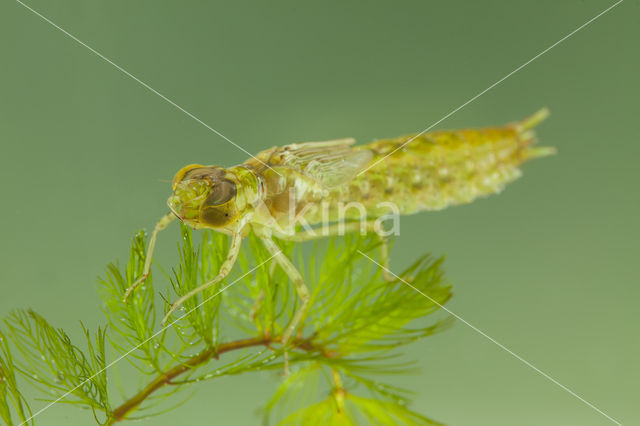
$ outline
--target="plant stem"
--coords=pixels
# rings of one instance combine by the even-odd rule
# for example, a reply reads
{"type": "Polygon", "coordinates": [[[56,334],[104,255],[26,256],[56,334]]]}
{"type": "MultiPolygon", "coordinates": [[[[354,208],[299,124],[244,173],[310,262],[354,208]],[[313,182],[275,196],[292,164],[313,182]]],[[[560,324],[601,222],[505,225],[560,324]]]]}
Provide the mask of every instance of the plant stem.
{"type": "Polygon", "coordinates": [[[150,395],[164,386],[170,384],[173,379],[207,362],[212,358],[216,357],[220,354],[231,351],[249,347],[266,345],[279,340],[275,338],[261,337],[243,339],[219,345],[216,349],[210,348],[189,359],[184,363],[176,366],[159,375],[145,386],[142,390],[113,410],[105,426],[110,426],[125,419],[128,414],[134,410],[147,399],[150,395]]]}
{"type": "MultiPolygon", "coordinates": [[[[124,402],[111,412],[105,426],[110,426],[118,422],[125,420],[127,415],[133,411],[147,399],[152,394],[161,388],[170,384],[173,379],[207,362],[212,358],[217,358],[220,354],[231,351],[256,346],[267,346],[281,341],[281,337],[270,337],[262,336],[251,338],[238,340],[222,344],[215,348],[211,348],[207,349],[183,363],[172,368],[160,374],[135,395],[124,402]]],[[[289,344],[293,347],[301,349],[305,351],[318,351],[324,356],[329,357],[333,357],[333,355],[316,346],[308,339],[292,339],[289,344]]]]}

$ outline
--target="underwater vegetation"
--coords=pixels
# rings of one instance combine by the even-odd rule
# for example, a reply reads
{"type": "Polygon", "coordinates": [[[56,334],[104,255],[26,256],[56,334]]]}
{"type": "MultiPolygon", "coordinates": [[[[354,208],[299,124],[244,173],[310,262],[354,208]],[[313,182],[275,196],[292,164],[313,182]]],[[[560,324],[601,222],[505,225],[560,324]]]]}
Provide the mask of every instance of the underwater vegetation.
{"type": "Polygon", "coordinates": [[[401,274],[412,283],[399,279],[386,282],[379,267],[364,256],[378,257],[380,239],[356,234],[314,242],[306,247],[278,240],[279,248],[292,259],[310,285],[311,301],[308,315],[286,347],[291,372],[282,379],[285,351],[281,341],[299,302],[285,272],[271,263],[271,256],[255,236],[249,236],[238,257],[238,267],[224,280],[187,300],[171,322],[162,326],[159,319],[170,309],[171,301],[211,279],[227,255],[219,248],[228,246],[228,236],[208,230],[200,232],[201,239],[196,243],[191,229],[182,225],[178,262],[171,268],[157,268],[126,302],[123,294],[141,273],[145,263],[146,239],[143,231],[134,235],[128,260],[124,265],[109,263],[97,287],[103,301],[104,326],[90,331],[82,325],[85,341],[72,341],[67,332],[49,323],[42,315],[31,310],[17,310],[5,317],[0,337],[0,417],[6,425],[38,424],[38,415],[52,404],[67,404],[90,410],[97,424],[108,425],[158,415],[184,404],[194,388],[206,392],[203,382],[226,376],[272,370],[279,383],[271,396],[267,396],[262,411],[264,424],[438,424],[410,408],[410,393],[379,380],[384,374],[410,374],[412,365],[399,357],[403,346],[436,333],[449,323],[447,318],[429,319],[452,295],[443,276],[442,260],[423,255],[401,274]],[[142,385],[116,390],[113,376],[126,374],[142,385]],[[24,391],[48,402],[36,412],[24,391]],[[153,285],[165,277],[172,287],[161,295],[153,285]]]}

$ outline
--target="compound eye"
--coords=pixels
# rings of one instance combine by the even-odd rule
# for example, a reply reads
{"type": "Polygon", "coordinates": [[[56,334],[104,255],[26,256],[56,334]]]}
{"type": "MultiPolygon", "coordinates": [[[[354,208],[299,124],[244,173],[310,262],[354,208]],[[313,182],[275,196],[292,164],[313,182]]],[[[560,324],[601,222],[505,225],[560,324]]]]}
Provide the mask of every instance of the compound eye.
{"type": "Polygon", "coordinates": [[[173,179],[172,184],[172,188],[175,190],[178,184],[179,183],[184,179],[186,175],[194,170],[199,169],[204,167],[204,166],[197,164],[191,164],[184,167],[177,172],[173,179]]]}
{"type": "Polygon", "coordinates": [[[228,202],[236,196],[237,191],[235,183],[227,179],[223,179],[216,182],[213,186],[210,194],[204,204],[205,207],[218,206],[222,205],[228,202]]]}

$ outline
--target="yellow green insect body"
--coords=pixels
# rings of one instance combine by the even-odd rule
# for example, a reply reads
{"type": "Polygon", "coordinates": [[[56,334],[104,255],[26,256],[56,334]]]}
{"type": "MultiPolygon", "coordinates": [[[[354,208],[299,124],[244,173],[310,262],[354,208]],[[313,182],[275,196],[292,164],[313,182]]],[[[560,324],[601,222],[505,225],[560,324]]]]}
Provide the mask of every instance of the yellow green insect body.
{"type": "MultiPolygon", "coordinates": [[[[367,218],[373,219],[389,212],[389,203],[394,204],[402,215],[428,210],[439,210],[448,206],[470,202],[477,198],[499,192],[509,183],[521,175],[519,167],[523,162],[555,152],[553,148],[531,146],[536,139],[531,128],[546,117],[548,110],[542,110],[526,120],[497,128],[431,132],[415,137],[411,135],[397,138],[377,141],[367,145],[353,147],[352,139],[291,145],[264,151],[244,164],[257,176],[265,189],[261,196],[268,207],[270,215],[285,222],[292,218],[289,211],[293,200],[297,212],[303,212],[306,223],[317,224],[324,220],[361,219],[358,209],[340,209],[341,205],[358,202],[365,208],[367,218]]],[[[286,223],[281,223],[282,228],[287,229],[286,223]]]]}
{"type": "MultiPolygon", "coordinates": [[[[547,110],[543,109],[525,120],[500,127],[453,131],[440,131],[377,141],[367,145],[355,146],[352,139],[293,144],[262,151],[244,163],[227,169],[217,166],[189,165],[178,171],[172,183],[173,193],[167,202],[171,212],[159,221],[151,237],[143,276],[132,285],[127,295],[147,277],[158,232],[176,217],[194,229],[209,228],[232,235],[227,257],[217,277],[178,299],[171,307],[165,320],[187,299],[224,279],[235,262],[244,236],[252,231],[261,239],[275,261],[284,269],[295,286],[302,303],[283,335],[282,345],[286,345],[294,330],[306,313],[309,293],[300,273],[273,241],[273,237],[298,241],[357,230],[380,233],[371,221],[392,211],[403,214],[442,209],[448,206],[470,202],[477,198],[498,192],[507,184],[521,175],[519,167],[525,161],[554,153],[553,148],[533,147],[535,137],[532,128],[547,116],[547,110]],[[312,225],[323,224],[322,234],[300,227],[300,223],[312,225]],[[343,226],[327,225],[339,221],[343,226]],[[363,220],[363,226],[354,220],[363,220]],[[343,220],[352,221],[345,226],[343,220]]],[[[387,264],[386,244],[382,244],[381,263],[387,264]]]]}

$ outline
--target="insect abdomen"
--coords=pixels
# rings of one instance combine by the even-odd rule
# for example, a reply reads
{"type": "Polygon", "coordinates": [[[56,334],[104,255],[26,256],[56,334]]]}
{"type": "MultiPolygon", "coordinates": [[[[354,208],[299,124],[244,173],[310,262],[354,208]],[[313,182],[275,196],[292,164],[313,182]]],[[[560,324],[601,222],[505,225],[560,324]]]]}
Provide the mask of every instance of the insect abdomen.
{"type": "Polygon", "coordinates": [[[476,198],[499,192],[509,183],[522,175],[518,167],[525,161],[554,153],[553,148],[531,146],[536,139],[532,128],[548,115],[548,111],[544,109],[520,122],[497,128],[474,129],[455,131],[441,131],[424,134],[403,146],[412,136],[377,141],[359,149],[371,149],[375,153],[374,166],[350,182],[346,192],[337,196],[366,203],[369,215],[384,214],[389,208],[378,208],[379,203],[385,201],[394,203],[403,215],[425,210],[439,210],[451,205],[471,202],[476,198]]]}

